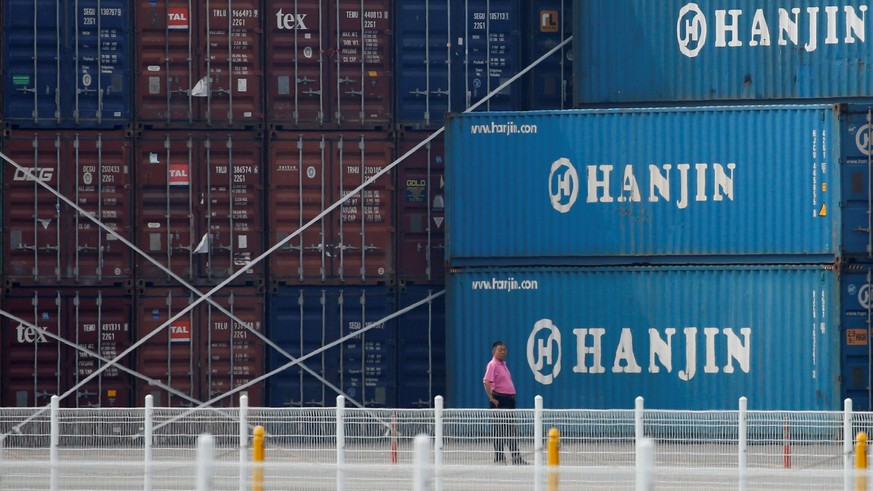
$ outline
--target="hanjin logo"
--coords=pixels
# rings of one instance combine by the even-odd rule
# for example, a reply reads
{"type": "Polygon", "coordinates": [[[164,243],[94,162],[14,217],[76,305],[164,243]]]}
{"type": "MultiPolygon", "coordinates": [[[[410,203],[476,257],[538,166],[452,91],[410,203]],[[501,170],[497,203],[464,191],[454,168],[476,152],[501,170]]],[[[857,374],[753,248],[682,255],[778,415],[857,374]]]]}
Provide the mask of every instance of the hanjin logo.
{"type": "Polygon", "coordinates": [[[871,148],[871,139],[870,134],[873,127],[871,124],[866,124],[858,129],[856,136],[856,144],[859,151],[864,155],[868,156],[873,154],[873,148],[871,148]]]}
{"type": "Polygon", "coordinates": [[[680,10],[676,28],[677,32],[677,39],[680,51],[686,56],[691,58],[696,57],[705,44],[707,35],[707,23],[704,15],[696,3],[689,3],[680,10]]]}
{"type": "Polygon", "coordinates": [[[569,212],[578,197],[579,187],[579,180],[577,171],[568,158],[560,158],[552,164],[549,177],[549,190],[551,203],[554,209],[561,213],[565,213],[569,212]]]}
{"type": "Polygon", "coordinates": [[[534,326],[527,343],[527,354],[528,362],[536,381],[546,385],[552,384],[561,371],[561,336],[560,332],[550,319],[541,319],[534,326]],[[544,331],[548,334],[545,338],[539,335],[544,331]]]}

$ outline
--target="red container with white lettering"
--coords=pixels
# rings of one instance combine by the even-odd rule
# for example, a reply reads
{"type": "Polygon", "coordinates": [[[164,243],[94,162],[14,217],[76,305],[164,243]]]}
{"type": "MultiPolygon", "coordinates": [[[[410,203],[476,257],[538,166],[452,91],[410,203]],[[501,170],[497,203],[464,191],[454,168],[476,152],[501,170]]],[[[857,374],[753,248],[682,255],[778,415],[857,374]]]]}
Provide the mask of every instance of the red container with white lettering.
{"type": "Polygon", "coordinates": [[[147,256],[137,255],[137,277],[140,283],[177,284],[173,274],[186,281],[201,284],[216,284],[243,270],[233,283],[238,284],[262,285],[264,268],[263,263],[248,267],[248,263],[263,252],[263,169],[262,140],[259,135],[249,132],[213,131],[172,132],[148,131],[138,135],[135,154],[137,174],[136,199],[137,247],[147,256]]]}
{"type": "Polygon", "coordinates": [[[266,0],[265,31],[267,122],[274,129],[305,129],[346,130],[363,129],[388,130],[393,120],[393,36],[390,0],[373,0],[366,2],[343,0],[266,0]]]}
{"type": "Polygon", "coordinates": [[[394,143],[392,136],[384,133],[326,132],[276,132],[268,143],[268,190],[267,194],[268,246],[272,246],[292,234],[297,234],[269,256],[269,274],[274,283],[293,285],[305,284],[362,285],[392,284],[394,280],[394,263],[393,176],[390,170],[326,215],[319,217],[322,212],[388,166],[393,161],[394,143]]]}
{"type": "Polygon", "coordinates": [[[207,2],[137,0],[136,8],[136,119],[142,126],[157,128],[187,127],[218,128],[260,128],[263,123],[263,70],[261,62],[263,45],[262,0],[214,0],[207,2]]]}
{"type": "Polygon", "coordinates": [[[127,133],[119,131],[16,131],[4,137],[2,148],[15,165],[3,162],[3,273],[6,289],[18,285],[91,285],[129,287],[133,276],[131,250],[121,241],[132,236],[132,140],[127,133]],[[49,185],[59,196],[39,184],[49,185]],[[101,222],[96,224],[89,216],[101,222]]]}
{"type": "Polygon", "coordinates": [[[47,406],[53,394],[60,396],[73,389],[72,393],[59,402],[63,407],[130,407],[133,393],[132,375],[124,368],[130,369],[129,355],[98,373],[105,366],[130,347],[132,335],[130,290],[124,289],[102,288],[27,288],[21,287],[3,297],[3,309],[17,318],[1,317],[0,324],[3,358],[0,373],[0,405],[19,407],[47,406]]]}
{"type": "Polygon", "coordinates": [[[247,385],[264,373],[264,299],[262,290],[253,288],[226,288],[211,297],[213,304],[205,300],[172,322],[168,321],[199,299],[199,295],[187,289],[155,287],[138,290],[136,301],[136,321],[137,342],[146,340],[136,351],[136,370],[147,377],[159,381],[161,386],[142,380],[136,381],[136,400],[141,401],[148,395],[153,395],[155,406],[197,406],[201,402],[216,399],[212,406],[237,406],[240,394],[247,393],[250,406],[263,406],[264,382],[247,385]],[[245,389],[226,395],[232,391],[245,385],[245,389]]]}

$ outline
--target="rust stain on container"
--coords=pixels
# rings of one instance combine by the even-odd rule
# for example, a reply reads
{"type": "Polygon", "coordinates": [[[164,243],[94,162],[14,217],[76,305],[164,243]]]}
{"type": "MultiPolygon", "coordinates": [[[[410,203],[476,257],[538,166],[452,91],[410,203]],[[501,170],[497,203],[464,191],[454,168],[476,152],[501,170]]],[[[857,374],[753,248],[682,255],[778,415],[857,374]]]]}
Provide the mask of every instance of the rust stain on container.
{"type": "MultiPolygon", "coordinates": [[[[262,141],[248,133],[218,132],[197,132],[185,133],[145,132],[137,141],[136,155],[137,175],[136,196],[137,245],[154,259],[187,281],[218,282],[233,274],[263,252],[263,223],[262,202],[263,196],[262,141]]],[[[146,283],[171,280],[168,274],[140,255],[137,260],[138,278],[146,283]]],[[[263,264],[259,263],[242,274],[235,284],[254,283],[262,278],[263,264]]]]}
{"type": "Polygon", "coordinates": [[[139,0],[136,7],[137,113],[139,122],[151,127],[167,127],[185,123],[199,126],[244,128],[261,126],[263,122],[263,69],[260,62],[263,38],[261,1],[257,0],[214,1],[194,3],[181,0],[158,2],[139,0]]]}
{"type": "MultiPolygon", "coordinates": [[[[175,390],[175,394],[144,381],[138,381],[136,395],[138,401],[150,394],[155,396],[155,406],[190,406],[213,399],[250,382],[264,373],[265,342],[255,333],[264,333],[264,298],[261,290],[250,288],[225,289],[212,296],[212,300],[242,321],[244,325],[237,323],[215,306],[205,301],[146,341],[136,352],[136,370],[149,377],[160,381],[175,390]]],[[[151,333],[198,298],[194,293],[181,288],[149,288],[138,292],[136,303],[137,335],[139,339],[151,333]]],[[[252,406],[263,406],[263,382],[244,389],[252,406]]],[[[240,392],[214,402],[214,406],[238,406],[240,392]]]]}
{"type": "Polygon", "coordinates": [[[25,169],[17,168],[4,161],[4,235],[3,254],[4,274],[7,286],[17,284],[66,284],[120,286],[132,280],[132,261],[130,249],[109,232],[76,211],[51,192],[40,186],[39,181],[47,184],[124,238],[132,235],[132,202],[131,169],[132,141],[124,132],[52,131],[21,131],[6,137],[3,145],[6,155],[25,169]]]}
{"type": "MultiPolygon", "coordinates": [[[[269,144],[269,185],[267,204],[269,220],[268,235],[271,246],[300,229],[324,210],[389,165],[392,161],[394,144],[390,136],[382,133],[355,134],[351,132],[345,133],[304,134],[290,132],[276,134],[269,144]]],[[[327,284],[369,284],[392,283],[394,274],[393,183],[392,173],[388,172],[300,234],[270,256],[270,277],[279,283],[300,284],[315,281],[327,284]]]]}
{"type": "MultiPolygon", "coordinates": [[[[111,361],[130,346],[132,337],[130,296],[127,290],[89,288],[30,289],[22,288],[4,298],[4,309],[21,320],[40,327],[44,332],[6,317],[0,321],[3,331],[2,402],[4,406],[31,407],[48,405],[52,395],[62,395],[107,363],[86,352],[59,341],[58,337],[111,361]]],[[[60,402],[66,407],[130,407],[133,391],[132,376],[117,366],[111,366],[60,402]]],[[[129,367],[128,359],[118,362],[121,367],[129,367]]]]}
{"type": "MultiPolygon", "coordinates": [[[[445,239],[444,174],[445,170],[444,149],[444,139],[441,135],[429,142],[398,164],[397,169],[396,219],[398,244],[397,257],[397,277],[400,282],[443,284],[445,274],[445,239]]],[[[429,132],[408,132],[397,135],[397,158],[401,157],[432,134],[429,132]]]]}
{"type": "Polygon", "coordinates": [[[387,130],[393,121],[393,37],[390,2],[386,0],[369,1],[366,6],[359,2],[334,0],[329,2],[318,0],[269,0],[267,4],[265,49],[266,55],[268,99],[273,102],[268,106],[266,120],[275,129],[364,129],[387,130]]]}

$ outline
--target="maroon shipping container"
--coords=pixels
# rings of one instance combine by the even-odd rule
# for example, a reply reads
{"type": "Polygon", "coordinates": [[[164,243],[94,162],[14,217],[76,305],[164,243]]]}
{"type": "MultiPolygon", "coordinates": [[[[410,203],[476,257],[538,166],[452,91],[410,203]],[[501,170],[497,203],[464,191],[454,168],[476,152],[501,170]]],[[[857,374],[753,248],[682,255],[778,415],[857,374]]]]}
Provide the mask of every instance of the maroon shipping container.
{"type": "Polygon", "coordinates": [[[393,121],[393,32],[389,15],[391,0],[382,0],[365,2],[346,0],[267,0],[266,25],[267,121],[275,129],[368,129],[387,130],[393,121]]]}
{"type": "MultiPolygon", "coordinates": [[[[444,138],[442,133],[399,163],[396,170],[397,180],[396,218],[397,234],[397,280],[402,283],[443,284],[445,276],[445,235],[444,177],[445,166],[444,153],[444,138]]],[[[397,135],[397,158],[401,157],[430,136],[431,132],[405,132],[397,135]]]]}
{"type": "MultiPolygon", "coordinates": [[[[68,288],[58,289],[47,288],[35,289],[20,288],[4,297],[4,310],[21,320],[44,329],[46,334],[28,325],[3,316],[0,322],[2,329],[2,390],[0,394],[3,406],[31,407],[48,405],[52,395],[63,395],[107,363],[75,346],[100,355],[107,360],[112,360],[131,346],[131,294],[125,289],[68,288]]],[[[60,402],[64,407],[130,407],[133,392],[132,375],[116,366],[111,366],[83,385],[60,402]]],[[[129,356],[119,361],[119,366],[129,368],[129,356]]]]}
{"type": "Polygon", "coordinates": [[[260,0],[214,0],[193,3],[187,0],[138,0],[136,6],[136,93],[138,122],[150,127],[177,127],[181,124],[220,128],[257,128],[263,125],[263,73],[261,55],[263,46],[262,9],[260,0]]]}
{"type": "MultiPolygon", "coordinates": [[[[282,133],[275,134],[269,145],[269,168],[267,209],[270,247],[300,229],[323,211],[392,163],[394,144],[390,136],[382,133],[357,134],[353,133],[282,133]]],[[[393,184],[392,172],[388,172],[270,255],[269,269],[272,280],[281,284],[393,284],[394,270],[393,184]]]]}
{"type": "Polygon", "coordinates": [[[4,274],[7,287],[16,284],[48,285],[59,284],[118,286],[131,283],[132,278],[132,253],[129,247],[107,230],[96,224],[39,183],[47,184],[126,240],[132,236],[132,192],[130,163],[132,156],[132,140],[124,132],[40,131],[23,131],[6,136],[3,145],[6,154],[23,168],[4,162],[3,200],[4,274]]]}
{"type": "MultiPolygon", "coordinates": [[[[248,383],[264,374],[265,342],[256,333],[264,334],[264,299],[262,290],[253,288],[224,289],[210,298],[244,324],[237,323],[225,312],[205,300],[150,338],[135,351],[137,371],[152,379],[158,380],[187,397],[176,394],[141,380],[137,382],[136,398],[141,401],[146,395],[153,394],[155,406],[189,406],[210,400],[248,383]]],[[[198,299],[196,293],[180,288],[150,288],[137,292],[137,341],[141,340],[198,299]]],[[[265,382],[260,382],[245,389],[251,406],[263,406],[265,382]]],[[[238,406],[240,392],[215,402],[214,406],[238,406]]]]}
{"type": "MultiPolygon", "coordinates": [[[[137,138],[136,149],[137,180],[136,199],[137,247],[187,281],[216,284],[236,272],[263,252],[263,194],[262,138],[247,132],[226,132],[146,132],[137,138]]],[[[173,280],[165,271],[144,257],[137,256],[137,274],[140,281],[148,283],[164,283],[173,280]]],[[[242,274],[233,284],[255,284],[263,280],[264,264],[259,263],[242,274]]]]}

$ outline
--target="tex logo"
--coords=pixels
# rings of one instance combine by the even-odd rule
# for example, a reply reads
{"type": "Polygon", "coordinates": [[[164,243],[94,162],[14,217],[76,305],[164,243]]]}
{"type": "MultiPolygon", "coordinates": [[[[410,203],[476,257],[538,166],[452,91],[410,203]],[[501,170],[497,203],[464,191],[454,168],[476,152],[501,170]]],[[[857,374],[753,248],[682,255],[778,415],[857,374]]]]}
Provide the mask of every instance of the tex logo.
{"type": "Polygon", "coordinates": [[[706,43],[707,33],[707,22],[705,16],[697,4],[693,3],[688,3],[679,12],[676,28],[677,40],[679,47],[681,53],[689,58],[693,58],[697,56],[706,43]]]}
{"type": "Polygon", "coordinates": [[[527,343],[527,360],[536,381],[544,385],[551,385],[560,372],[561,368],[561,336],[560,332],[550,319],[540,319],[534,326],[527,343]]]}
{"type": "Polygon", "coordinates": [[[855,140],[857,148],[863,155],[870,156],[873,152],[873,142],[871,142],[871,129],[873,129],[873,125],[869,123],[858,129],[855,136],[855,140]]]}
{"type": "Polygon", "coordinates": [[[578,196],[579,188],[579,180],[577,171],[568,158],[560,158],[552,163],[549,178],[549,193],[552,207],[560,213],[568,213],[575,203],[578,196]]]}

